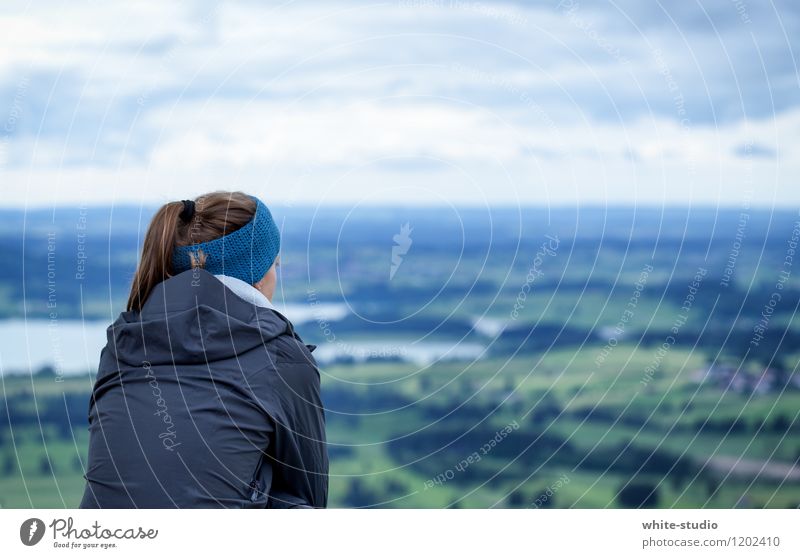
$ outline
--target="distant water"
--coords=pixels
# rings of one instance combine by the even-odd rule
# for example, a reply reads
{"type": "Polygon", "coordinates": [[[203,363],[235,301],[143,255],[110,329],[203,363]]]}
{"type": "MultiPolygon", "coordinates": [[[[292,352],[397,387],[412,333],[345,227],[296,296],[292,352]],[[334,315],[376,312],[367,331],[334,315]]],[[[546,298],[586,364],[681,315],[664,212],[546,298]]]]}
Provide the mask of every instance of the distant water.
{"type": "Polygon", "coordinates": [[[349,314],[350,310],[346,304],[338,303],[318,303],[313,305],[307,304],[286,304],[284,305],[276,304],[276,308],[292,321],[293,325],[297,325],[318,320],[328,322],[338,321],[343,319],[349,314]]]}
{"type": "MultiPolygon", "coordinates": [[[[83,373],[97,370],[100,352],[106,343],[106,330],[110,323],[105,321],[87,321],[60,319],[52,321],[45,319],[0,319],[0,374],[35,371],[47,366],[52,367],[57,375],[83,373]]],[[[318,304],[312,307],[306,304],[275,305],[283,313],[296,325],[319,319],[330,322],[343,319],[349,311],[345,304],[318,304]]]]}
{"type": "Polygon", "coordinates": [[[479,317],[474,317],[472,320],[473,329],[480,334],[491,338],[495,338],[503,332],[510,323],[510,319],[504,318],[493,318],[486,316],[481,316],[479,317]]]}
{"type": "MultiPolygon", "coordinates": [[[[47,366],[52,367],[57,375],[83,373],[97,370],[100,352],[106,343],[106,332],[109,322],[97,321],[29,319],[0,320],[0,374],[17,373],[28,373],[47,366]]],[[[354,362],[362,362],[373,359],[396,359],[423,365],[439,360],[473,360],[480,357],[484,347],[474,343],[442,343],[436,342],[389,344],[381,342],[360,341],[343,345],[339,343],[321,343],[314,354],[321,365],[345,359],[354,362]]],[[[345,304],[318,304],[312,307],[304,304],[275,305],[283,313],[296,325],[320,319],[330,322],[340,320],[347,316],[349,311],[345,304]]]]}
{"type": "Polygon", "coordinates": [[[391,343],[377,341],[345,342],[338,342],[332,343],[321,343],[313,353],[315,358],[319,364],[330,364],[338,362],[345,362],[360,363],[368,361],[395,360],[414,363],[419,366],[426,366],[435,362],[446,361],[471,361],[481,359],[484,355],[485,348],[482,344],[467,342],[441,342],[391,343]]]}
{"type": "Polygon", "coordinates": [[[100,351],[106,343],[106,329],[109,324],[104,321],[54,320],[34,319],[28,320],[18,319],[0,320],[0,373],[36,371],[45,366],[51,366],[58,375],[96,371],[99,360],[100,351]]]}

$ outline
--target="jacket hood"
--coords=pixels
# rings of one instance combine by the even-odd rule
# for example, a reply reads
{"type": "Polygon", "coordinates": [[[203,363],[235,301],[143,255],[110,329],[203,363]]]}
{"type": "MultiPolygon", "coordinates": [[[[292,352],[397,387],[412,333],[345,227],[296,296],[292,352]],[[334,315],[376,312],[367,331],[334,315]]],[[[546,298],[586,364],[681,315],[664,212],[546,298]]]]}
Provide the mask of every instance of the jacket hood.
{"type": "Polygon", "coordinates": [[[154,288],[140,311],[124,311],[107,329],[107,349],[119,362],[138,367],[146,362],[150,364],[188,364],[207,363],[234,357],[255,348],[284,333],[292,331],[291,322],[275,309],[257,306],[242,299],[212,274],[202,269],[190,269],[165,280],[154,288]]]}

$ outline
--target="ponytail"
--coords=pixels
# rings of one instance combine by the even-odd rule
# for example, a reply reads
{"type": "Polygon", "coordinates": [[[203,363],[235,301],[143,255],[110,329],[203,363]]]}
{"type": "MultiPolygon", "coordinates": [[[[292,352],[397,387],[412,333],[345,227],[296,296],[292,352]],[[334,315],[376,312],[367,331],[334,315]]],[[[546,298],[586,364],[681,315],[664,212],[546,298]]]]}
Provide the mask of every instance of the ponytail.
{"type": "Polygon", "coordinates": [[[157,211],[150,224],[143,243],[141,262],[134,276],[127,305],[127,311],[140,311],[153,288],[159,283],[173,274],[172,261],[172,256],[178,234],[178,226],[179,216],[183,209],[183,203],[178,201],[165,204],[157,211]]]}

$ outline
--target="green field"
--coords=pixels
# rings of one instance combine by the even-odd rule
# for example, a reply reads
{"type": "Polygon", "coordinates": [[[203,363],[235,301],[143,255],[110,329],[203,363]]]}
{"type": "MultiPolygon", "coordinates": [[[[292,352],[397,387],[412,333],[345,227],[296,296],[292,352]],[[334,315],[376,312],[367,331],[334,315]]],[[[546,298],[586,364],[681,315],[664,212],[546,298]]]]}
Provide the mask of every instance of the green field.
{"type": "MultiPolygon", "coordinates": [[[[543,501],[549,506],[568,508],[627,507],[618,492],[627,484],[655,487],[658,507],[794,507],[800,503],[800,485],[796,477],[777,474],[772,466],[788,466],[800,459],[800,436],[797,428],[800,391],[752,395],[738,393],[692,382],[690,372],[704,366],[704,360],[690,350],[672,349],[647,387],[641,384],[642,371],[653,358],[654,350],[620,343],[599,368],[595,363],[595,351],[556,350],[513,359],[495,358],[468,364],[453,362],[422,368],[406,363],[377,363],[323,368],[323,389],[328,405],[328,439],[331,450],[330,505],[334,507],[539,507],[535,502],[562,478],[560,485],[543,501]],[[479,459],[457,471],[456,466],[512,421],[520,426],[479,459]],[[772,465],[761,473],[734,468],[726,471],[712,466],[718,459],[732,458],[772,465]],[[548,440],[542,452],[525,450],[537,437],[548,440]],[[454,473],[436,484],[430,481],[449,470],[454,473]],[[714,428],[698,429],[708,417],[714,428]],[[358,403],[353,409],[341,396],[358,403]]],[[[87,402],[90,377],[73,377],[59,383],[48,375],[10,376],[3,378],[4,399],[15,426],[2,432],[0,503],[4,507],[76,507],[81,497],[88,435],[79,415],[87,402]],[[57,416],[70,416],[71,426],[52,423],[57,416]],[[75,408],[74,415],[65,415],[65,407],[75,408]]]]}

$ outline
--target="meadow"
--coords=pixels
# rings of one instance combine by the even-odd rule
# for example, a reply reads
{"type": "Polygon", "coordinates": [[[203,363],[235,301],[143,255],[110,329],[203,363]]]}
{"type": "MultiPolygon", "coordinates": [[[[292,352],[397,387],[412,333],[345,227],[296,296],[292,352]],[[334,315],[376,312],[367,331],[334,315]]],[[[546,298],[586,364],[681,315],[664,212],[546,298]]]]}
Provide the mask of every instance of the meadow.
{"type": "MultiPolygon", "coordinates": [[[[464,209],[456,216],[424,208],[372,208],[355,214],[336,208],[317,213],[301,208],[274,208],[283,225],[282,267],[276,301],[295,305],[332,304],[347,309],[336,319],[308,319],[296,327],[306,342],[340,347],[338,354],[321,365],[331,461],[330,505],[334,507],[548,507],[775,508],[800,507],[800,329],[795,318],[800,299],[800,271],[786,264],[798,216],[791,212],[752,212],[743,244],[730,264],[739,213],[709,209],[559,208],[464,209]],[[409,223],[411,244],[397,265],[392,257],[393,238],[409,223]],[[765,328],[757,329],[779,281],[781,295],[765,328]],[[356,359],[347,351],[376,345],[388,349],[356,359]],[[417,348],[446,347],[427,360],[417,348]],[[549,252],[540,250],[549,237],[558,239],[549,252]]],[[[76,275],[77,207],[56,214],[29,212],[24,229],[16,212],[0,216],[0,241],[6,254],[26,265],[0,270],[0,319],[45,319],[48,315],[47,234],[55,234],[57,249],[50,261],[57,276],[57,320],[112,320],[122,308],[145,221],[139,208],[90,209],[81,249],[88,255],[83,276],[76,275]]],[[[93,370],[64,374],[56,357],[53,366],[11,370],[3,367],[0,418],[0,504],[4,507],[76,507],[81,498],[88,438],[86,420],[93,370]]],[[[53,339],[25,339],[4,350],[3,361],[22,353],[54,354],[53,339]]]]}

